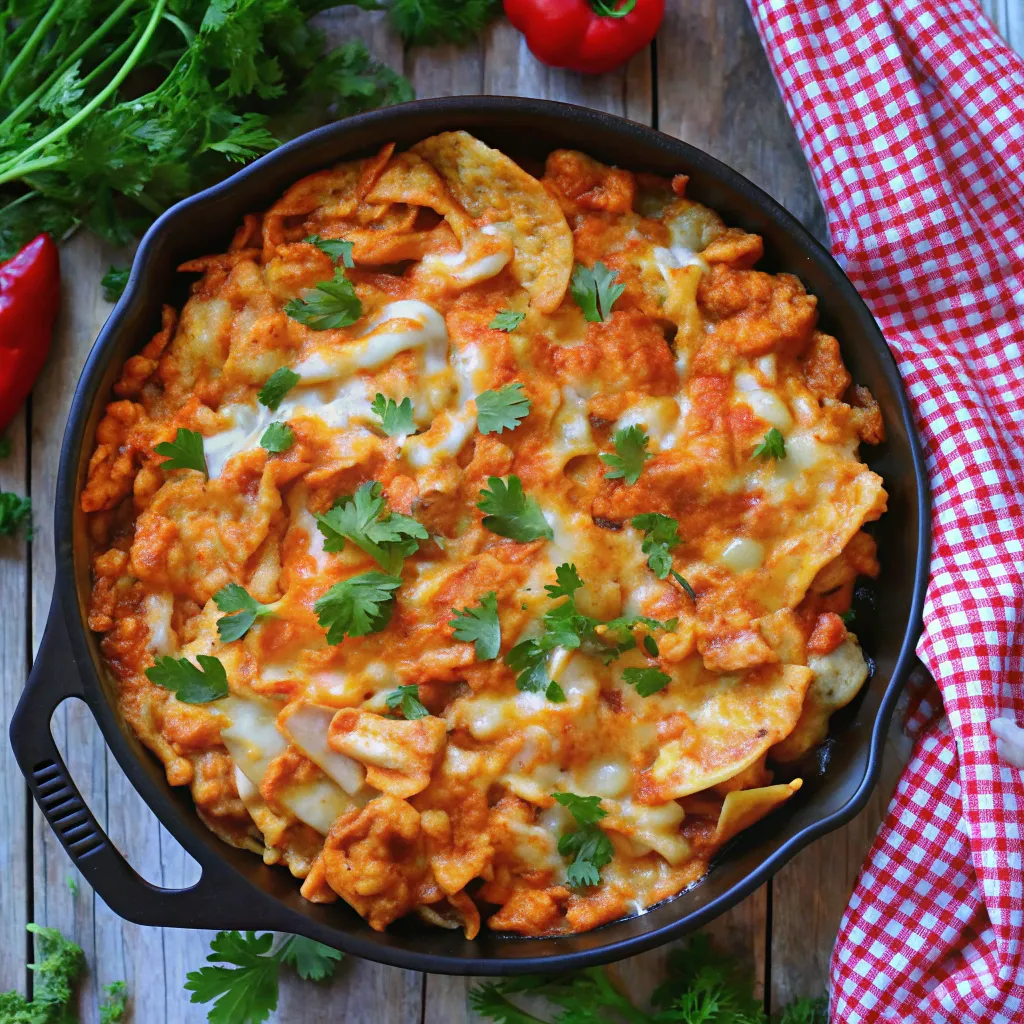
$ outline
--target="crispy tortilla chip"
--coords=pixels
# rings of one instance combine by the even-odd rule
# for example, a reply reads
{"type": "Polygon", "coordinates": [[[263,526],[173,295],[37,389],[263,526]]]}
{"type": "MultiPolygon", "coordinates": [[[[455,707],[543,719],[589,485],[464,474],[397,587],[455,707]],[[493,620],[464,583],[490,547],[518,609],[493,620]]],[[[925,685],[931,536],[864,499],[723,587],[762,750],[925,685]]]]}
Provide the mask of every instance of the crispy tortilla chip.
{"type": "Polygon", "coordinates": [[[571,231],[557,202],[538,181],[501,152],[489,147],[464,131],[441,133],[417,144],[411,151],[427,159],[440,173],[454,196],[472,218],[491,217],[494,225],[511,239],[516,250],[511,269],[516,279],[529,292],[533,306],[542,312],[553,311],[562,301],[573,267],[573,241],[571,231]]]}
{"type": "Polygon", "coordinates": [[[740,790],[729,793],[725,798],[718,821],[714,840],[716,845],[723,844],[764,817],[794,795],[802,787],[802,779],[795,779],[789,783],[754,789],[740,790]]]}

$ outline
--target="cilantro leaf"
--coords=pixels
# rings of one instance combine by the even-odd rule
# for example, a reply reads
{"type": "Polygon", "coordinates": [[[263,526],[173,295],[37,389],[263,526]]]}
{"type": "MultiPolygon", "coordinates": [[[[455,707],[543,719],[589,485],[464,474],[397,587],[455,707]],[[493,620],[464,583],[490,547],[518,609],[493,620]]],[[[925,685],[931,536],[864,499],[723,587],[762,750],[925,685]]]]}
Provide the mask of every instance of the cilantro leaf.
{"type": "Polygon", "coordinates": [[[653,636],[646,634],[643,638],[643,645],[645,650],[651,657],[656,658],[660,656],[660,651],[657,643],[653,636]]]}
{"type": "Polygon", "coordinates": [[[225,615],[218,620],[217,627],[220,640],[226,643],[242,638],[248,631],[258,618],[270,616],[273,612],[271,607],[261,603],[254,598],[240,585],[232,582],[219,590],[213,595],[213,599],[219,610],[226,613],[238,613],[225,615]]]}
{"type": "Polygon", "coordinates": [[[671,676],[653,667],[645,667],[643,668],[627,668],[623,670],[623,679],[627,684],[634,686],[639,696],[647,697],[665,688],[671,681],[671,676]]]}
{"type": "Polygon", "coordinates": [[[102,986],[106,997],[99,1007],[100,1024],[116,1024],[124,1019],[124,1015],[126,1011],[126,983],[123,979],[102,986]]]}
{"type": "Polygon", "coordinates": [[[229,966],[207,966],[187,974],[185,989],[191,993],[191,1003],[214,1003],[207,1016],[211,1024],[262,1024],[277,1006],[279,959],[270,953],[274,935],[267,933],[258,936],[253,932],[222,931],[212,940],[207,961],[212,964],[229,966]]]}
{"type": "Polygon", "coordinates": [[[203,437],[200,433],[184,428],[178,428],[173,442],[163,442],[154,446],[154,453],[167,457],[160,467],[165,470],[192,469],[207,474],[207,469],[203,444],[203,437]]]}
{"type": "Polygon", "coordinates": [[[612,468],[604,473],[607,479],[624,479],[627,485],[632,485],[636,483],[647,460],[653,458],[653,454],[646,451],[649,439],[640,426],[633,425],[616,431],[612,440],[617,454],[600,453],[600,459],[612,468]]]}
{"type": "Polygon", "coordinates": [[[430,711],[418,700],[419,689],[417,684],[402,685],[388,694],[385,699],[387,707],[393,710],[400,708],[402,714],[405,719],[412,721],[428,716],[430,711]]]}
{"type": "Polygon", "coordinates": [[[108,302],[115,302],[122,296],[130,275],[130,268],[119,268],[111,265],[101,280],[104,297],[108,302]]]}
{"type": "Polygon", "coordinates": [[[540,538],[553,539],[553,533],[535,499],[525,496],[520,478],[510,474],[507,483],[498,477],[489,477],[487,482],[488,488],[480,491],[481,500],[476,506],[486,514],[481,522],[485,528],[499,535],[523,542],[540,538]]]}
{"type": "Polygon", "coordinates": [[[625,290],[625,286],[616,282],[617,274],[598,260],[592,270],[578,263],[575,267],[570,282],[570,290],[572,297],[583,312],[586,320],[590,322],[601,322],[610,319],[613,305],[625,290]]]}
{"type": "Polygon", "coordinates": [[[658,513],[642,513],[631,518],[631,525],[645,534],[641,550],[648,555],[648,565],[659,579],[665,579],[672,568],[671,549],[682,543],[678,533],[678,520],[658,513]]]}
{"type": "Polygon", "coordinates": [[[337,267],[332,279],[319,282],[308,298],[290,300],[285,307],[285,314],[315,331],[321,331],[345,327],[358,321],[363,313],[361,301],[355,292],[351,281],[346,277],[343,268],[337,267]]]}
{"type": "Polygon", "coordinates": [[[279,961],[292,967],[302,980],[321,981],[333,975],[336,963],[342,959],[344,954],[330,946],[302,936],[294,935],[288,937],[276,954],[279,961]]]}
{"type": "Polygon", "coordinates": [[[754,448],[751,457],[766,460],[771,459],[780,460],[786,457],[784,438],[781,432],[777,428],[773,427],[767,431],[762,442],[754,448]]]}
{"type": "Polygon", "coordinates": [[[567,879],[570,885],[575,887],[600,884],[599,869],[611,861],[614,855],[614,849],[607,835],[598,827],[597,822],[608,815],[600,806],[600,797],[594,796],[583,797],[570,793],[553,793],[554,799],[570,811],[580,828],[558,838],[558,853],[563,856],[574,856],[574,860],[567,869],[567,879]]]}
{"type": "Polygon", "coordinates": [[[416,426],[412,417],[412,404],[410,398],[406,397],[400,403],[396,403],[393,399],[387,398],[381,393],[377,393],[371,406],[372,412],[381,419],[384,432],[389,436],[407,435],[416,433],[416,426]]]}
{"type": "Polygon", "coordinates": [[[499,0],[394,0],[388,7],[389,20],[404,42],[411,45],[446,43],[466,43],[476,38],[500,9],[499,0]]]}
{"type": "Polygon", "coordinates": [[[229,690],[225,669],[219,659],[208,655],[197,655],[196,660],[200,663],[198,668],[187,658],[175,659],[167,655],[156,658],[154,666],[147,669],[145,674],[153,683],[173,692],[179,701],[192,704],[207,703],[228,696],[229,690]]]}
{"type": "Polygon", "coordinates": [[[608,815],[600,806],[601,800],[600,796],[581,796],[567,792],[559,792],[551,795],[557,802],[568,809],[577,823],[582,826],[594,824],[608,815]]]}
{"type": "Polygon", "coordinates": [[[523,393],[524,384],[517,382],[505,386],[498,390],[488,390],[477,396],[477,424],[481,434],[500,433],[505,430],[514,430],[529,413],[531,406],[531,399],[523,393]]]}
{"type": "Polygon", "coordinates": [[[548,678],[546,667],[548,653],[556,644],[546,645],[543,638],[522,641],[509,650],[504,659],[505,664],[519,673],[516,680],[517,689],[521,692],[544,693],[547,699],[553,703],[565,702],[566,698],[564,692],[558,683],[548,678]]]}
{"type": "Polygon", "coordinates": [[[323,239],[318,233],[306,237],[303,241],[312,244],[324,252],[336,263],[340,260],[346,268],[354,268],[354,263],[352,255],[353,242],[340,239],[323,239]]]}
{"type": "Polygon", "coordinates": [[[468,607],[461,610],[453,609],[456,617],[448,623],[454,628],[455,639],[475,644],[476,657],[478,661],[492,660],[497,657],[500,649],[501,636],[496,597],[496,593],[492,591],[481,596],[479,606],[475,608],[468,607]]]}
{"type": "Polygon", "coordinates": [[[419,540],[429,539],[428,531],[414,518],[385,510],[386,504],[379,482],[368,482],[360,485],[354,496],[344,496],[326,513],[314,515],[319,529],[325,538],[324,550],[330,552],[342,551],[347,538],[376,560],[386,572],[399,575],[405,558],[419,550],[419,540]]]}
{"type": "Polygon", "coordinates": [[[30,497],[22,497],[12,492],[0,492],[0,536],[13,536],[23,522],[27,524],[26,531],[27,540],[32,538],[31,520],[32,505],[30,497]]]}
{"type": "Polygon", "coordinates": [[[300,375],[286,367],[281,367],[272,374],[257,394],[258,401],[263,405],[273,411],[277,410],[286,393],[302,380],[300,375]]]}
{"type": "Polygon", "coordinates": [[[509,333],[513,331],[525,320],[526,314],[523,312],[518,312],[510,310],[502,310],[497,312],[494,318],[488,325],[490,329],[500,330],[509,333]]]}
{"type": "Polygon", "coordinates": [[[33,1023],[37,1020],[62,1022],[67,1019],[61,1011],[65,1011],[72,999],[75,984],[85,968],[84,954],[80,946],[65,938],[59,930],[30,923],[26,929],[35,936],[35,950],[36,962],[29,965],[34,977],[34,999],[25,1008],[38,1011],[40,1016],[24,1018],[33,1023]]]}
{"type": "Polygon", "coordinates": [[[260,439],[260,446],[270,453],[275,454],[288,450],[294,443],[294,434],[291,428],[284,422],[276,421],[269,424],[260,439]]]}
{"type": "Polygon", "coordinates": [[[545,585],[546,592],[552,598],[564,597],[573,598],[576,591],[582,588],[584,584],[574,564],[563,563],[555,568],[556,580],[556,585],[545,585]]]}
{"type": "Polygon", "coordinates": [[[320,626],[327,630],[327,643],[334,646],[342,642],[346,635],[361,636],[380,631],[386,627],[391,617],[394,593],[402,583],[401,578],[376,571],[371,571],[336,583],[314,603],[320,626]]]}
{"type": "Polygon", "coordinates": [[[690,598],[691,600],[695,601],[697,600],[697,596],[691,584],[679,573],[673,569],[670,573],[673,577],[680,585],[690,598]]]}

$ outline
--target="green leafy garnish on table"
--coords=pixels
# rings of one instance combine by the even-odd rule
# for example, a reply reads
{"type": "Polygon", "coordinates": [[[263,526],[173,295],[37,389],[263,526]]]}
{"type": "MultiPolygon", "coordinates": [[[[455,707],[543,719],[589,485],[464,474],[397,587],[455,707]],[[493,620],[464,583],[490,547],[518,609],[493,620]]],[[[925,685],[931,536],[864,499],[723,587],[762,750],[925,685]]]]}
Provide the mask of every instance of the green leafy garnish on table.
{"type": "Polygon", "coordinates": [[[306,237],[304,241],[315,246],[324,252],[336,263],[340,260],[345,268],[354,268],[354,261],[352,256],[353,242],[340,239],[323,239],[317,233],[306,237]]]}
{"type": "Polygon", "coordinates": [[[634,485],[640,477],[645,462],[654,456],[645,449],[650,439],[640,426],[632,425],[616,431],[613,438],[615,453],[601,453],[599,458],[610,467],[604,474],[607,479],[623,479],[627,485],[634,485]]]}
{"type": "Polygon", "coordinates": [[[217,621],[218,634],[221,641],[227,643],[241,639],[258,619],[271,616],[273,612],[272,607],[256,600],[238,583],[229,583],[214,594],[213,599],[218,609],[226,614],[217,621]]]}
{"type": "Polygon", "coordinates": [[[581,796],[571,793],[553,793],[554,799],[569,810],[580,828],[559,838],[558,849],[559,855],[575,857],[566,870],[568,885],[575,887],[599,885],[600,881],[600,868],[610,862],[614,855],[614,848],[610,840],[596,823],[608,815],[600,806],[600,796],[581,796]]]}
{"type": "Polygon", "coordinates": [[[513,331],[525,320],[526,314],[523,312],[508,310],[499,310],[488,326],[491,329],[499,330],[508,333],[513,331]]]}
{"type": "Polygon", "coordinates": [[[32,526],[31,522],[32,504],[30,497],[23,497],[11,492],[0,492],[0,536],[10,537],[15,535],[18,529],[25,523],[26,529],[26,539],[32,540],[32,526]]]}
{"type": "Polygon", "coordinates": [[[307,297],[289,301],[285,306],[285,314],[315,331],[322,331],[346,327],[356,322],[362,315],[362,304],[352,284],[341,267],[337,267],[332,279],[319,282],[307,297]]]}
{"type": "Polygon", "coordinates": [[[670,551],[682,542],[678,532],[678,521],[671,517],[656,513],[643,513],[632,517],[630,525],[644,533],[641,551],[648,555],[648,565],[659,579],[665,579],[672,569],[672,560],[670,551]]]}
{"type": "Polygon", "coordinates": [[[56,929],[28,923],[27,930],[35,936],[35,962],[29,966],[33,973],[33,999],[29,1001],[17,991],[0,992],[0,1020],[5,1024],[69,1024],[77,1019],[70,1006],[76,985],[85,969],[85,960],[81,947],[67,939],[56,929]]]}
{"type": "Polygon", "coordinates": [[[496,593],[492,591],[481,596],[478,607],[467,607],[461,610],[453,609],[456,617],[448,623],[453,627],[455,639],[474,643],[477,661],[493,660],[500,652],[501,636],[497,605],[496,593]]]}
{"type": "Polygon", "coordinates": [[[346,538],[350,540],[376,560],[387,573],[400,574],[404,559],[419,550],[419,541],[430,538],[427,529],[414,518],[388,510],[379,482],[368,482],[360,485],[354,496],[341,497],[328,512],[315,515],[319,530],[325,539],[324,550],[331,553],[342,552],[346,538]]]}
{"type": "Polygon", "coordinates": [[[384,433],[390,436],[408,435],[416,433],[416,426],[413,420],[411,398],[405,397],[399,404],[390,398],[386,398],[382,393],[377,393],[371,405],[371,411],[380,418],[384,433]]]}
{"type": "Polygon", "coordinates": [[[489,22],[500,10],[500,0],[393,0],[388,7],[389,21],[406,43],[413,45],[431,45],[441,43],[465,43],[477,38],[489,22]]]}
{"type": "Polygon", "coordinates": [[[590,322],[601,322],[610,319],[613,305],[625,290],[624,285],[616,283],[617,273],[598,261],[591,270],[579,263],[575,266],[570,283],[570,290],[572,297],[584,314],[585,319],[590,322]]]}
{"type": "Polygon", "coordinates": [[[505,386],[498,390],[487,390],[476,397],[478,430],[483,434],[500,433],[504,430],[514,430],[529,413],[531,406],[531,399],[523,393],[524,384],[516,382],[505,386]]]}
{"type": "Polygon", "coordinates": [[[320,626],[327,630],[327,643],[333,645],[341,643],[346,635],[357,637],[380,631],[386,627],[391,618],[394,593],[402,583],[401,578],[376,571],[370,571],[335,584],[313,604],[320,626]]]}
{"type": "Polygon", "coordinates": [[[130,268],[121,268],[111,265],[101,280],[104,297],[108,302],[115,302],[121,297],[128,282],[130,274],[130,268]]]}
{"type": "Polygon", "coordinates": [[[300,375],[286,367],[281,367],[271,375],[257,394],[257,398],[260,403],[272,411],[276,411],[284,397],[301,379],[300,375]]]}
{"type": "Polygon", "coordinates": [[[780,460],[786,457],[784,437],[777,428],[773,427],[767,431],[762,442],[755,447],[752,453],[752,458],[767,460],[771,459],[780,460]]]}
{"type": "Polygon", "coordinates": [[[103,989],[105,997],[99,1008],[100,1024],[116,1024],[124,1019],[126,1008],[126,992],[127,986],[125,981],[121,980],[104,985],[103,989]]]}
{"type": "Polygon", "coordinates": [[[385,701],[388,708],[394,710],[399,709],[406,720],[413,721],[430,715],[428,709],[420,702],[418,685],[412,684],[408,685],[401,685],[395,690],[387,694],[385,701]]]}
{"type": "Polygon", "coordinates": [[[520,478],[511,474],[507,482],[498,477],[488,477],[487,488],[480,491],[480,498],[477,507],[485,513],[482,523],[485,528],[496,534],[521,542],[543,538],[553,540],[553,532],[535,499],[525,496],[520,478]]]}
{"type": "Polygon", "coordinates": [[[286,423],[277,421],[269,424],[260,439],[260,446],[272,454],[277,454],[288,450],[294,443],[294,434],[292,430],[286,423]]]}
{"type": "Polygon", "coordinates": [[[208,655],[197,655],[198,667],[187,658],[176,659],[169,656],[156,657],[154,665],[146,670],[146,676],[154,683],[174,693],[179,701],[192,704],[208,703],[229,695],[229,689],[225,669],[218,658],[208,655]]]}
{"type": "Polygon", "coordinates": [[[642,697],[647,697],[665,688],[671,681],[671,677],[662,671],[652,667],[631,667],[623,670],[623,681],[634,688],[638,695],[642,697]]]}
{"type": "Polygon", "coordinates": [[[178,428],[173,442],[165,441],[154,446],[154,453],[167,457],[160,467],[165,470],[192,469],[207,474],[207,467],[205,458],[202,434],[185,428],[178,428]]]}

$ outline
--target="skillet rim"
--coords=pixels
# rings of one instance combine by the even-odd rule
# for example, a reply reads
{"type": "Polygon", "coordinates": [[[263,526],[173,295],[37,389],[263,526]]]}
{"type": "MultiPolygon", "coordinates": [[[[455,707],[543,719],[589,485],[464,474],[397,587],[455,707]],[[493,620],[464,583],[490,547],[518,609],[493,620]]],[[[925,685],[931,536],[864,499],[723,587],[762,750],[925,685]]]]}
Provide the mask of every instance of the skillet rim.
{"type": "MultiPolygon", "coordinates": [[[[885,733],[902,685],[915,662],[914,649],[920,630],[930,551],[930,505],[927,475],[909,403],[893,356],[866,304],[830,254],[796,219],[757,185],[700,149],[643,124],[590,108],[548,100],[482,96],[462,96],[414,101],[336,121],[290,141],[221,182],[172,206],[148,229],[137,251],[126,289],[98,335],[75,390],[62,443],[54,516],[56,569],[55,585],[74,660],[90,707],[115,758],[149,808],[203,869],[234,885],[236,907],[239,893],[264,902],[268,923],[262,927],[305,934],[357,956],[398,967],[460,975],[515,974],[573,969],[631,956],[684,935],[727,910],[761,885],[810,842],[843,825],[862,809],[879,777],[885,733]],[[871,731],[863,779],[845,805],[801,829],[736,883],[698,909],[642,934],[586,949],[540,957],[460,957],[419,952],[369,940],[308,918],[245,877],[178,820],[178,810],[152,780],[129,745],[113,706],[107,700],[89,644],[78,598],[72,541],[85,427],[100,397],[100,388],[124,321],[145,299],[144,292],[158,236],[169,226],[191,215],[191,210],[283,165],[302,164],[303,154],[348,131],[374,125],[383,139],[391,125],[414,121],[419,114],[446,114],[453,122],[478,114],[510,114],[537,115],[550,122],[560,119],[589,123],[598,134],[633,137],[674,152],[686,166],[700,170],[753,205],[789,237],[829,279],[857,320],[851,331],[892,382],[913,465],[918,528],[911,608],[892,674],[879,703],[871,731]]],[[[308,165],[296,177],[316,169],[308,165]]]]}

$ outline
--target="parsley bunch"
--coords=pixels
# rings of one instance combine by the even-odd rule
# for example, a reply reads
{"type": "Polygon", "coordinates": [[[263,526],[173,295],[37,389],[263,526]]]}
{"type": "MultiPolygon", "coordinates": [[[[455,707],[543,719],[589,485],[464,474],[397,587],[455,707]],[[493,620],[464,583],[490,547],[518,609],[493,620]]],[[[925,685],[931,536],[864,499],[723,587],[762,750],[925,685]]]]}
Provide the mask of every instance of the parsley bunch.
{"type": "MultiPolygon", "coordinates": [[[[327,51],[323,34],[307,23],[325,5],[315,0],[91,0],[87,3],[58,0],[22,0],[0,4],[0,258],[7,259],[43,229],[59,239],[82,224],[117,245],[129,242],[169,205],[227,175],[234,164],[245,162],[321,122],[413,97],[406,80],[373,60],[359,39],[327,51]]],[[[371,0],[346,0],[364,8],[375,6],[371,0]]],[[[122,282],[109,279],[112,294],[122,282]]]]}

